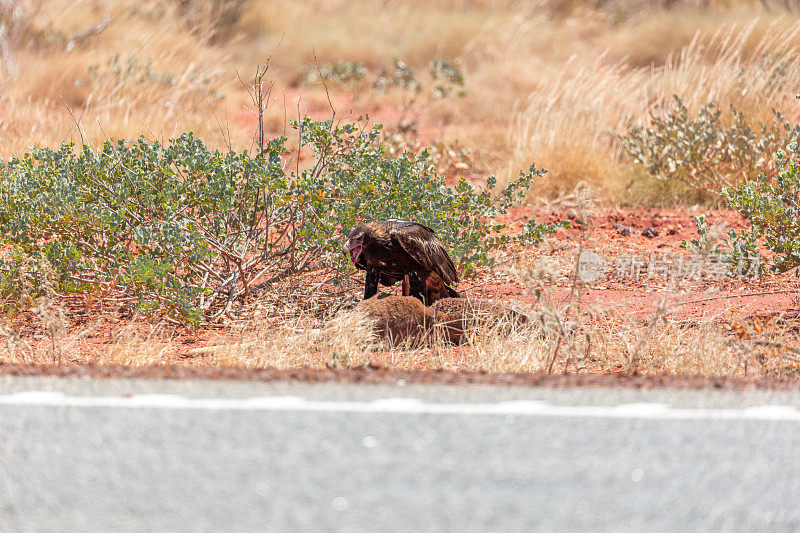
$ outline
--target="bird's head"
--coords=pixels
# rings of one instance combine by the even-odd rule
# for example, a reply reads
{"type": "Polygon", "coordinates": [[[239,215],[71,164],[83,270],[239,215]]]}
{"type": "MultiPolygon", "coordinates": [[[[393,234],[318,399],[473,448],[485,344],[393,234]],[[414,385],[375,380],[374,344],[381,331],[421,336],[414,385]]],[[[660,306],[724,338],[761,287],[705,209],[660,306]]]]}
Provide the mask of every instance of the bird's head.
{"type": "Polygon", "coordinates": [[[343,249],[344,254],[349,254],[352,262],[355,267],[362,252],[363,244],[364,232],[362,228],[356,228],[345,243],[343,249]]]}

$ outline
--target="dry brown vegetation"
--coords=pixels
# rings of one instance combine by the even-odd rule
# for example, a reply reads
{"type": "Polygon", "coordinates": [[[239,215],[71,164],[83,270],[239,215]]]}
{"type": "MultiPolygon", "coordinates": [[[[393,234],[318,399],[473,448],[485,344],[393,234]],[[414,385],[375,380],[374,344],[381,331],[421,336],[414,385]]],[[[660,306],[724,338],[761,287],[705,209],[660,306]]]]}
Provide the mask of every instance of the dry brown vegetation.
{"type": "MultiPolygon", "coordinates": [[[[665,2],[562,0],[515,1],[511,0],[309,0],[304,2],[227,0],[0,0],[0,158],[20,155],[32,144],[54,146],[65,140],[99,143],[107,137],[167,139],[189,129],[214,147],[250,148],[256,123],[236,70],[246,77],[271,54],[270,71],[274,81],[266,123],[270,136],[284,133],[287,120],[305,114],[326,118],[330,112],[327,89],[339,119],[353,120],[365,115],[394,129],[405,112],[418,120],[416,140],[464,146],[473,154],[466,171],[475,182],[495,173],[502,183],[533,162],[551,170],[533,196],[552,198],[582,182],[591,184],[605,203],[660,205],[669,203],[618,154],[612,138],[629,124],[643,124],[679,95],[692,111],[713,100],[723,109],[733,103],[754,121],[769,121],[774,107],[796,122],[800,114],[795,96],[800,75],[800,3],[763,0],[681,0],[665,2]],[[399,91],[377,94],[368,84],[304,84],[304,74],[312,63],[361,62],[373,72],[386,67],[394,55],[422,73],[433,58],[449,58],[464,72],[465,96],[409,100],[399,91]]],[[[80,325],[51,305],[28,317],[37,335],[25,337],[13,320],[6,325],[0,361],[48,363],[70,361],[134,365],[179,362],[189,364],[292,367],[358,366],[371,362],[403,369],[681,373],[728,376],[752,373],[792,375],[797,362],[797,313],[761,319],[727,306],[709,314],[680,319],[669,313],[683,288],[672,288],[676,298],[635,314],[614,305],[598,306],[565,297],[576,288],[569,278],[578,239],[545,247],[520,263],[511,261],[470,281],[516,276],[514,297],[527,294],[523,307],[539,324],[538,328],[491,322],[471,332],[466,346],[455,346],[436,335],[425,349],[389,346],[375,338],[363,314],[284,302],[279,306],[255,303],[240,322],[204,332],[196,343],[181,347],[182,331],[166,323],[110,326],[119,330],[100,348],[86,340],[109,325],[100,318],[80,325]],[[538,261],[551,254],[562,259],[555,280],[541,286],[545,266],[538,261]],[[532,298],[536,290],[555,290],[553,300],[532,298]]],[[[352,307],[353,290],[335,307],[352,307]]],[[[665,285],[646,289],[671,294],[665,285]]]]}
{"type": "MultiPolygon", "coordinates": [[[[123,311],[85,296],[59,302],[45,301],[33,311],[5,321],[0,339],[0,361],[27,364],[82,363],[141,366],[166,364],[255,368],[352,368],[381,366],[401,370],[580,373],[636,373],[648,375],[697,375],[727,377],[768,376],[795,377],[800,370],[800,296],[793,273],[756,280],[670,280],[643,273],[641,279],[619,279],[613,275],[591,283],[575,279],[575,256],[581,242],[601,254],[627,253],[644,257],[656,244],[670,253],[680,253],[679,241],[690,234],[689,217],[667,210],[630,216],[604,215],[587,235],[573,229],[535,249],[516,247],[497,256],[499,265],[461,283],[466,296],[502,302],[530,318],[522,323],[515,314],[486,316],[478,305],[460,344],[453,344],[447,323],[429,321],[419,337],[400,339],[381,336],[372,318],[356,306],[361,288],[357,283],[311,300],[296,299],[290,284],[234,306],[233,317],[194,331],[166,321],[133,320],[123,311]],[[677,235],[666,231],[652,240],[642,236],[623,237],[613,227],[614,219],[637,229],[662,217],[661,229],[679,226],[677,235]]],[[[409,325],[434,315],[417,311],[406,316],[409,325]]],[[[444,313],[454,313],[454,306],[445,306],[444,313]]]]}
{"type": "Polygon", "coordinates": [[[250,368],[356,368],[370,365],[406,370],[442,369],[452,371],[580,373],[589,372],[695,375],[734,377],[767,375],[793,377],[800,371],[796,350],[800,320],[794,312],[759,317],[727,308],[707,316],[680,319],[681,303],[667,299],[649,313],[631,314],[623,303],[604,308],[596,305],[575,306],[526,304],[522,307],[536,322],[521,325],[508,316],[502,320],[477,319],[461,345],[453,345],[442,331],[433,327],[421,348],[418,341],[392,342],[378,337],[369,318],[357,310],[344,310],[322,317],[288,305],[284,311],[287,318],[279,321],[259,319],[240,320],[203,339],[192,339],[191,349],[184,344],[191,335],[164,322],[153,325],[137,324],[123,326],[102,346],[86,340],[93,330],[104,328],[100,323],[68,328],[55,340],[58,354],[51,352],[51,340],[45,333],[36,340],[26,340],[4,330],[2,362],[50,364],[67,362],[134,366],[172,364],[231,366],[250,368]]]}
{"type": "MultiPolygon", "coordinates": [[[[236,147],[248,147],[255,121],[241,106],[248,101],[234,69],[250,74],[278,46],[271,63],[275,83],[267,124],[275,135],[283,133],[286,119],[301,113],[328,115],[328,102],[321,84],[304,86],[302,73],[313,63],[360,62],[372,70],[386,68],[394,55],[422,73],[433,58],[452,59],[466,75],[464,98],[421,99],[416,104],[421,141],[459,141],[477,153],[472,171],[479,175],[493,173],[505,180],[534,161],[552,172],[540,192],[565,191],[583,179],[617,200],[648,200],[646,190],[634,198],[625,190],[634,171],[616,155],[610,134],[660,111],[678,93],[693,111],[713,100],[723,109],[733,103],[754,119],[770,121],[772,106],[795,118],[799,36],[795,4],[783,2],[725,1],[645,3],[632,0],[601,2],[542,0],[537,2],[448,0],[399,2],[192,0],[155,1],[3,0],[0,6],[0,157],[22,153],[29,144],[54,145],[65,139],[80,140],[66,105],[70,107],[92,143],[107,136],[168,138],[188,129],[222,147],[219,124],[236,147]]],[[[380,96],[364,86],[353,101],[353,86],[328,84],[339,117],[357,118],[366,112],[391,127],[405,96],[396,92],[380,96]]]]}

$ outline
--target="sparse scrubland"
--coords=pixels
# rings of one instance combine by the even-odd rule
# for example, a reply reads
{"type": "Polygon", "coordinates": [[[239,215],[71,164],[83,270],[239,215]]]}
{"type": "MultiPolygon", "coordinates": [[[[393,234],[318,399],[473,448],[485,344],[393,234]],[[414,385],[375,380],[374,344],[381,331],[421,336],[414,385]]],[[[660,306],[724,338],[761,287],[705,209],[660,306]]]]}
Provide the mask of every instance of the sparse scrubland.
{"type": "Polygon", "coordinates": [[[665,2],[561,0],[322,1],[194,0],[148,1],[0,0],[0,303],[3,309],[0,362],[49,364],[67,362],[131,365],[188,364],[254,367],[361,367],[371,363],[401,369],[793,376],[800,370],[798,143],[800,139],[800,2],[773,0],[677,0],[665,2]],[[339,251],[343,234],[364,218],[410,217],[434,227],[460,269],[463,295],[495,299],[526,314],[528,322],[476,319],[457,347],[433,327],[423,347],[377,338],[368,317],[354,309],[361,280],[339,251]]]}

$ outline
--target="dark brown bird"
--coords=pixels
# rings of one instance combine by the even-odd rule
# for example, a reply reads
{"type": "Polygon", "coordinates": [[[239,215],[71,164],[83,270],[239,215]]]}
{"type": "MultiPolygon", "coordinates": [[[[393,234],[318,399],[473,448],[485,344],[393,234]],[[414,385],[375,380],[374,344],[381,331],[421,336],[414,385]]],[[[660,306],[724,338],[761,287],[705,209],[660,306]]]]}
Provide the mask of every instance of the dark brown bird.
{"type": "Polygon", "coordinates": [[[351,233],[343,248],[343,252],[349,255],[355,267],[366,271],[364,299],[368,299],[377,293],[379,284],[389,286],[404,280],[403,295],[415,296],[428,306],[441,297],[461,297],[450,285],[458,283],[458,277],[454,266],[444,247],[432,229],[415,222],[391,219],[359,225],[351,233]]]}

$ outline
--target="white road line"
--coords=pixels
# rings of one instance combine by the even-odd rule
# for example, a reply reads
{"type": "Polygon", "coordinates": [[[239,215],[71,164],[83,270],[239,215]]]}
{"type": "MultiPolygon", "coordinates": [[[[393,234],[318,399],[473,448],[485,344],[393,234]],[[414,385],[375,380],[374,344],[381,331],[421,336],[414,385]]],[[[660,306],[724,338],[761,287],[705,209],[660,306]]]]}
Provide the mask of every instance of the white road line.
{"type": "Polygon", "coordinates": [[[770,405],[732,409],[699,409],[673,408],[665,404],[655,403],[638,403],[613,406],[585,406],[553,405],[542,402],[529,400],[488,403],[432,403],[410,398],[389,398],[366,402],[348,401],[315,401],[293,396],[258,397],[239,399],[209,398],[190,398],[174,395],[91,396],[67,396],[60,392],[44,391],[29,391],[0,396],[0,406],[94,407],[147,409],[265,411],[294,411],[317,412],[431,414],[476,415],[513,415],[551,417],[686,420],[745,420],[800,421],[800,410],[790,406],[770,405]]]}

